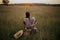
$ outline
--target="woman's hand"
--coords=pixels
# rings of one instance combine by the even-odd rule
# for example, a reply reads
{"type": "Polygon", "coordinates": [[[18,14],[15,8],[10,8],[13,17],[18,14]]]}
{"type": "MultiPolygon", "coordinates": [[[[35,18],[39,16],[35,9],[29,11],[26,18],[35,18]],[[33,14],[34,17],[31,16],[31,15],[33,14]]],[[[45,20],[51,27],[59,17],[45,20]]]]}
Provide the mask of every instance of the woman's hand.
{"type": "Polygon", "coordinates": [[[32,24],[31,27],[35,26],[35,24],[32,24]]]}

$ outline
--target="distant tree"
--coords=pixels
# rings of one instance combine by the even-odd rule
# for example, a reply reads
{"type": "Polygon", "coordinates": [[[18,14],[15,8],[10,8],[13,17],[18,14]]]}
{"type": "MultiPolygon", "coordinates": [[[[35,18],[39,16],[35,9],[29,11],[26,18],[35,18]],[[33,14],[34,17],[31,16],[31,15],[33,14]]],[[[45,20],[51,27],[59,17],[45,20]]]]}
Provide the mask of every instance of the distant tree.
{"type": "Polygon", "coordinates": [[[9,1],[10,0],[3,0],[3,2],[2,0],[3,4],[8,5],[9,1]]]}

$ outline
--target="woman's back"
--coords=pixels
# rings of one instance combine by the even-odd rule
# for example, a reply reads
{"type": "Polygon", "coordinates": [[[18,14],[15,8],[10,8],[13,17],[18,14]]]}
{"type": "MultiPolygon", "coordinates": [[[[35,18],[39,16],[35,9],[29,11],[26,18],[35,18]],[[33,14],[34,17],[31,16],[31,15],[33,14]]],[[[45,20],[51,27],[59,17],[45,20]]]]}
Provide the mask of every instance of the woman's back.
{"type": "Polygon", "coordinates": [[[32,27],[30,26],[34,23],[35,19],[31,18],[24,18],[25,26],[28,27],[32,27]]]}

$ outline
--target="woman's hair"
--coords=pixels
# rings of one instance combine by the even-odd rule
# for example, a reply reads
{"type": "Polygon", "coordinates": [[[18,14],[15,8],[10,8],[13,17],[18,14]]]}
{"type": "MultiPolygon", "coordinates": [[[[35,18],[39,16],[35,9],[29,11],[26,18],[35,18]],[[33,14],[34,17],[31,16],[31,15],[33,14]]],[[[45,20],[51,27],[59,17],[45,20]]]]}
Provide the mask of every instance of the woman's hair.
{"type": "Polygon", "coordinates": [[[29,18],[30,17],[30,13],[28,12],[26,12],[26,18],[29,18]]]}

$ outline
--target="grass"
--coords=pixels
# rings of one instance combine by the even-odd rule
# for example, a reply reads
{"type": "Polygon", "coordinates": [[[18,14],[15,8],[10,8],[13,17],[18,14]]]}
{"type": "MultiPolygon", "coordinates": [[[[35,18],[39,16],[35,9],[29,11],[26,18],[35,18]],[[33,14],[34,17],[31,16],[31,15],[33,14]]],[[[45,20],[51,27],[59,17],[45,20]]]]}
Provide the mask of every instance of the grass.
{"type": "Polygon", "coordinates": [[[0,40],[16,40],[11,37],[15,34],[13,33],[15,33],[20,30],[23,29],[24,29],[23,20],[25,16],[25,12],[28,11],[30,12],[31,16],[32,18],[32,16],[36,17],[38,24],[36,25],[39,31],[39,32],[33,35],[31,35],[28,37],[22,37],[17,40],[60,40],[59,36],[60,38],[60,7],[58,6],[0,6],[0,40]]]}

